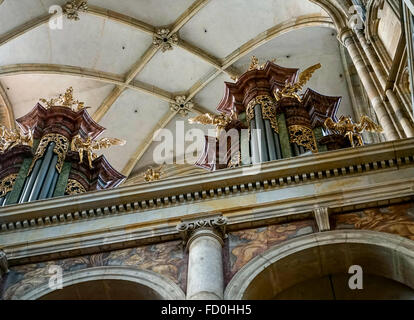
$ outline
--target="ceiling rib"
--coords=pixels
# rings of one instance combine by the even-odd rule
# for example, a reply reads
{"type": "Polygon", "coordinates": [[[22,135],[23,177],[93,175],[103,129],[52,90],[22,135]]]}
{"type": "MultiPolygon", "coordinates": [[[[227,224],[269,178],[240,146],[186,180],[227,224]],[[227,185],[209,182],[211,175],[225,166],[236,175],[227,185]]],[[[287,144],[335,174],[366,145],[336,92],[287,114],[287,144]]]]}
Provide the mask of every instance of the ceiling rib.
{"type": "Polygon", "coordinates": [[[7,120],[9,127],[10,128],[14,129],[16,127],[14,113],[12,105],[9,100],[6,92],[0,82],[0,106],[3,105],[4,105],[5,108],[8,116],[7,119],[7,120]]]}
{"type": "MultiPolygon", "coordinates": [[[[323,16],[307,15],[302,16],[282,23],[277,25],[261,33],[234,51],[225,58],[218,69],[227,74],[232,77],[236,77],[239,75],[236,70],[231,70],[231,65],[258,47],[266,43],[283,34],[296,29],[313,26],[324,26],[326,27],[335,28],[331,18],[323,16]]],[[[187,100],[191,99],[217,77],[222,73],[219,71],[215,71],[208,73],[190,88],[187,100]]]]}
{"type": "Polygon", "coordinates": [[[139,146],[127,163],[121,172],[124,175],[128,177],[138,162],[151,145],[154,139],[154,135],[157,130],[165,128],[168,124],[175,116],[178,113],[175,111],[169,110],[146,137],[142,143],[139,146]]]}

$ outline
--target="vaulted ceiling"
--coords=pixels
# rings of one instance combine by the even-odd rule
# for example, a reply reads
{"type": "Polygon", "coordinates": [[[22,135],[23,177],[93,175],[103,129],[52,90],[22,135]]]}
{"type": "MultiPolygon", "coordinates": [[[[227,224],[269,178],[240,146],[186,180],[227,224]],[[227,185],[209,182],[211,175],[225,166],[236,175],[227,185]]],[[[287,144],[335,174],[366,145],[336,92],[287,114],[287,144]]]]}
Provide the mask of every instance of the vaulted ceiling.
{"type": "MultiPolygon", "coordinates": [[[[65,0],[0,0],[0,103],[9,108],[9,113],[16,118],[24,115],[42,98],[54,97],[72,85],[76,98],[86,103],[93,118],[107,129],[103,136],[123,138],[128,142],[123,148],[115,147],[104,152],[113,167],[127,175],[136,175],[153,163],[152,153],[156,145],[152,140],[155,129],[166,127],[175,132],[176,121],[186,120],[198,113],[213,112],[224,94],[224,82],[247,71],[251,55],[256,55],[262,62],[276,58],[276,63],[283,66],[305,68],[320,61],[324,65],[308,85],[323,94],[343,97],[339,114],[353,114],[348,92],[336,32],[330,17],[317,5],[307,0],[209,0],[88,0],[89,11],[79,13],[79,21],[63,18],[63,28],[55,30],[49,27],[49,8],[53,5],[65,5],[65,0]],[[164,50],[153,43],[154,34],[161,28],[169,28],[169,36],[176,33],[179,42],[172,44],[172,50],[164,50]],[[170,103],[180,94],[195,103],[192,110],[186,118],[170,109],[170,103]]],[[[186,123],[186,128],[193,127],[186,123]]]]}

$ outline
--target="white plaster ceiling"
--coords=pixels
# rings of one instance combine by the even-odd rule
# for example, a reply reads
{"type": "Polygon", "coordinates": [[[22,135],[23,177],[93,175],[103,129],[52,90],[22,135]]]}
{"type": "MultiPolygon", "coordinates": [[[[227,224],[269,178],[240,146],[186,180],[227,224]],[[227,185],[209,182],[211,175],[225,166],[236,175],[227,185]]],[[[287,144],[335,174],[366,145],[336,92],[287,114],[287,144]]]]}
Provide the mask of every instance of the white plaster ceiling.
{"type": "MultiPolygon", "coordinates": [[[[141,158],[136,158],[136,165],[126,170],[126,164],[145,143],[145,139],[160,125],[165,125],[174,132],[176,121],[184,119],[178,115],[168,118],[170,101],[178,94],[191,95],[197,109],[190,116],[206,110],[214,112],[224,93],[224,81],[232,81],[226,72],[217,70],[229,54],[240,52],[231,68],[233,74],[239,75],[246,70],[252,53],[261,59],[277,57],[279,65],[304,68],[316,62],[322,62],[324,66],[309,84],[324,94],[344,96],[343,106],[348,114],[350,106],[344,78],[338,77],[343,71],[337,41],[331,29],[310,27],[295,30],[276,38],[262,41],[253,52],[246,50],[246,43],[265,34],[266,30],[305,17],[327,17],[321,8],[307,0],[208,0],[88,0],[92,11],[80,14],[80,21],[70,21],[64,17],[63,30],[49,30],[47,22],[26,30],[27,26],[44,16],[52,4],[64,4],[66,0],[5,0],[0,6],[0,83],[5,89],[16,117],[22,116],[31,110],[39,98],[51,98],[72,85],[75,90],[75,97],[93,107],[88,111],[108,130],[102,135],[126,139],[128,143],[123,147],[114,147],[104,152],[111,164],[119,171],[138,172],[153,162],[152,155],[155,145],[151,144],[141,158]],[[152,44],[152,31],[163,25],[171,28],[176,25],[178,34],[187,44],[175,46],[172,51],[150,53],[152,44]],[[116,86],[121,84],[130,71],[136,81],[125,82],[126,90],[108,106],[108,111],[97,115],[96,110],[106,110],[100,107],[116,86]],[[70,75],[58,66],[74,67],[82,76],[70,75]],[[33,64],[33,70],[21,64],[33,64]],[[3,66],[9,66],[7,74],[3,66]],[[172,120],[165,124],[165,118],[172,120]]],[[[186,128],[194,127],[186,123],[186,128]]]]}

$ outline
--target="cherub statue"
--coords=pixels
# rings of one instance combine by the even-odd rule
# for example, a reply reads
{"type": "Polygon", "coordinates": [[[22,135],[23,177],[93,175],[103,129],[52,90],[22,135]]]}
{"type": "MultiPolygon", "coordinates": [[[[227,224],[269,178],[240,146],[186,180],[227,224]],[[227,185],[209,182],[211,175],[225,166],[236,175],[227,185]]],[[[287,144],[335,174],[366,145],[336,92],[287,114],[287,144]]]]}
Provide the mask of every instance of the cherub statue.
{"type": "Polygon", "coordinates": [[[71,151],[78,152],[80,160],[79,163],[83,163],[83,156],[86,151],[90,168],[93,168],[92,163],[98,156],[93,152],[104,148],[108,148],[115,145],[119,145],[121,146],[126,144],[125,140],[114,138],[103,138],[98,141],[94,141],[89,135],[86,140],[83,140],[79,134],[72,139],[71,146],[71,151]]]}
{"type": "Polygon", "coordinates": [[[341,116],[338,122],[335,123],[331,118],[327,118],[324,123],[324,126],[333,132],[344,136],[348,138],[352,146],[352,147],[365,145],[362,139],[361,133],[365,131],[371,132],[375,132],[379,133],[383,131],[382,127],[373,122],[369,117],[364,115],[360,119],[360,123],[354,123],[351,117],[347,117],[341,116]],[[354,142],[356,138],[356,143],[354,142]]]}
{"type": "Polygon", "coordinates": [[[227,116],[229,115],[223,113],[218,115],[207,113],[198,116],[190,119],[188,120],[191,124],[195,123],[207,125],[208,124],[216,126],[217,131],[216,132],[216,137],[220,137],[221,130],[224,130],[226,126],[232,122],[233,120],[237,120],[237,116],[233,110],[231,116],[227,116]]]}
{"type": "Polygon", "coordinates": [[[157,181],[160,180],[162,172],[161,171],[163,166],[160,166],[158,169],[150,168],[145,171],[144,176],[144,180],[147,182],[157,181]]]}
{"type": "Polygon", "coordinates": [[[274,95],[276,99],[276,101],[280,101],[281,99],[286,97],[289,98],[295,98],[300,102],[302,102],[302,99],[297,92],[301,90],[302,90],[303,86],[310,80],[313,74],[317,69],[321,68],[321,64],[319,63],[313,66],[312,66],[305,70],[299,75],[299,79],[296,83],[292,84],[287,82],[285,86],[282,90],[278,89],[274,92],[274,95]]]}
{"type": "Polygon", "coordinates": [[[27,145],[31,147],[33,146],[33,130],[28,129],[28,133],[24,133],[21,129],[9,129],[6,127],[0,125],[0,152],[4,152],[18,145],[27,145]]]}

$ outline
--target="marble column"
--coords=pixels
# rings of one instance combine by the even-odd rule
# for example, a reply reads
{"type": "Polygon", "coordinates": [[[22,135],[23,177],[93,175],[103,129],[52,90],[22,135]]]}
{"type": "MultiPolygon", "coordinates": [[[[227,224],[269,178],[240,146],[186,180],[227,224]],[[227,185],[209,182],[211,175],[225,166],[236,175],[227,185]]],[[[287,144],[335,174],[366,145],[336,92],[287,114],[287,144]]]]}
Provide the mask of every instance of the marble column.
{"type": "Polygon", "coordinates": [[[386,86],[387,77],[386,76],[384,70],[381,65],[373,48],[368,42],[363,31],[359,29],[354,29],[355,33],[373,69],[380,83],[382,88],[385,88],[386,86]]]}
{"type": "Polygon", "coordinates": [[[347,49],[352,60],[363,85],[367,93],[369,99],[376,113],[380,123],[384,130],[387,140],[394,140],[398,139],[398,135],[393,125],[391,118],[386,109],[379,93],[369,73],[368,69],[363,60],[359,52],[353,37],[353,33],[349,28],[341,33],[340,38],[342,42],[347,49]]]}
{"type": "Polygon", "coordinates": [[[224,287],[223,268],[222,253],[223,239],[225,235],[225,226],[228,220],[222,216],[214,218],[189,222],[183,222],[176,227],[181,234],[186,244],[186,249],[189,253],[189,260],[187,282],[187,300],[222,300],[224,296],[224,287]]]}
{"type": "Polygon", "coordinates": [[[393,90],[389,89],[386,91],[386,95],[394,111],[397,118],[400,123],[402,128],[403,128],[404,132],[408,138],[413,137],[414,137],[414,129],[411,123],[404,112],[401,107],[401,104],[397,98],[393,90]]]}

